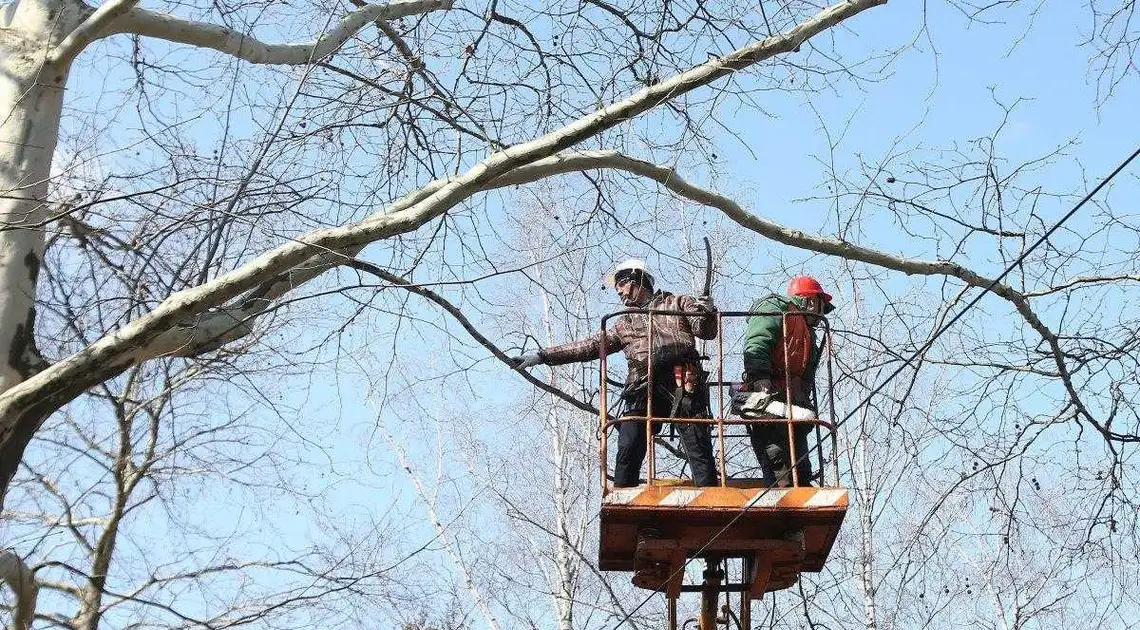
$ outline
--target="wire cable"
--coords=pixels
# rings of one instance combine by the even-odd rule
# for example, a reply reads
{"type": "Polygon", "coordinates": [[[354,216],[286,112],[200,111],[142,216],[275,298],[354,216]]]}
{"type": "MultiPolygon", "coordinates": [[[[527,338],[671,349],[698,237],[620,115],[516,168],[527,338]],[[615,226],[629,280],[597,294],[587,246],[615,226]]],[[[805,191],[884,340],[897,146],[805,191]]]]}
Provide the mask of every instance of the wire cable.
{"type": "Polygon", "coordinates": [[[952,326],[1010,273],[1026,259],[1030,253],[1042,244],[1102,189],[1130,164],[1136,157],[1140,156],[1140,146],[1092,190],[1088,193],[1070,210],[994,279],[958,313],[935,332],[927,342],[867,395],[861,402],[836,425],[836,429],[851,418],[888,384],[916,359],[927,351],[939,337],[952,326]]]}

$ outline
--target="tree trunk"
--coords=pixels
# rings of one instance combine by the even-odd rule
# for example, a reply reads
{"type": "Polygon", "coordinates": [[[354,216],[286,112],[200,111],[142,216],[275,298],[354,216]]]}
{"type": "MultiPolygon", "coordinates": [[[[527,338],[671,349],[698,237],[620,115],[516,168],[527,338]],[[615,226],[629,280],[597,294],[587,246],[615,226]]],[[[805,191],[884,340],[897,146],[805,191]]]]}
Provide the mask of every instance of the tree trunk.
{"type": "MultiPolygon", "coordinates": [[[[573,611],[576,567],[578,560],[572,553],[569,529],[570,507],[567,502],[568,486],[566,459],[568,425],[558,412],[559,400],[552,395],[547,420],[551,438],[552,461],[554,465],[554,489],[555,531],[557,535],[555,555],[557,582],[553,587],[558,630],[573,630],[573,611]]],[[[544,290],[540,293],[543,307],[543,321],[548,347],[554,344],[549,300],[544,290]]],[[[552,371],[550,383],[553,387],[561,385],[556,381],[556,373],[552,371]]]]}
{"type": "MultiPolygon", "coordinates": [[[[82,17],[74,4],[41,0],[19,0],[0,9],[0,360],[0,393],[9,389],[45,367],[34,338],[36,283],[45,248],[44,225],[49,215],[47,196],[53,156],[57,140],[68,68],[43,63],[52,46],[75,27],[82,17]]],[[[0,487],[6,488],[39,422],[22,423],[18,420],[0,424],[0,487]]]]}
{"type": "Polygon", "coordinates": [[[867,454],[867,435],[866,435],[865,414],[857,443],[858,453],[858,464],[855,468],[857,477],[858,490],[863,496],[859,507],[860,539],[860,585],[862,593],[864,613],[863,623],[865,630],[877,630],[876,584],[873,565],[875,549],[873,544],[874,528],[873,512],[875,500],[875,489],[871,487],[871,479],[868,471],[867,454]]]}
{"type": "MultiPolygon", "coordinates": [[[[118,441],[118,450],[115,462],[115,495],[105,529],[99,537],[92,556],[92,563],[80,603],[80,609],[72,621],[72,629],[77,630],[98,630],[103,610],[102,606],[108,575],[114,555],[120,525],[127,511],[131,493],[136,486],[139,478],[132,464],[132,426],[134,413],[126,411],[122,406],[132,393],[133,387],[128,384],[118,401],[116,412],[119,426],[118,441]]],[[[138,373],[137,369],[129,380],[132,385],[138,373]]]]}

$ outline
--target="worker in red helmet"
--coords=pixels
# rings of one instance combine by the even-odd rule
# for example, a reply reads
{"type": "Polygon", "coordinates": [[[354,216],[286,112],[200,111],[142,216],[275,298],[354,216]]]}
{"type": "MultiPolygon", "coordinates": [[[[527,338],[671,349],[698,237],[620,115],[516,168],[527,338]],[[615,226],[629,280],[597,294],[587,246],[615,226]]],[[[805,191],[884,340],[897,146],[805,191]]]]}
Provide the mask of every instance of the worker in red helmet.
{"type": "MultiPolygon", "coordinates": [[[[772,401],[789,402],[797,408],[811,410],[810,416],[815,417],[814,381],[822,349],[816,338],[815,330],[821,320],[818,316],[833,311],[832,298],[815,278],[802,275],[791,278],[785,295],[772,294],[755,301],[749,310],[767,313],[750,316],[747,322],[743,352],[744,372],[741,385],[734,390],[734,406],[744,417],[765,417],[764,411],[772,401]]],[[[790,448],[786,423],[774,423],[747,425],[750,440],[768,485],[792,486],[790,448]]],[[[795,452],[799,485],[808,485],[812,473],[810,460],[807,456],[807,438],[812,425],[804,423],[794,425],[795,452]]]]}

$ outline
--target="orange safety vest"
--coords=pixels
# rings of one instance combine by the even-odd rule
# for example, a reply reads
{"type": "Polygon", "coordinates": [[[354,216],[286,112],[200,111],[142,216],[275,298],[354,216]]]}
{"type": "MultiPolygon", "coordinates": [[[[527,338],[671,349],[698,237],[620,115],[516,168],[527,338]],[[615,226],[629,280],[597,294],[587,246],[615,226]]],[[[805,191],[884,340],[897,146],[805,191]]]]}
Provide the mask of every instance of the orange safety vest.
{"type": "Polygon", "coordinates": [[[789,304],[788,311],[783,317],[783,331],[781,343],[773,349],[772,364],[773,386],[782,392],[787,386],[786,379],[790,378],[794,389],[797,389],[809,366],[813,347],[811,330],[808,325],[806,316],[794,314],[801,309],[789,304]]]}

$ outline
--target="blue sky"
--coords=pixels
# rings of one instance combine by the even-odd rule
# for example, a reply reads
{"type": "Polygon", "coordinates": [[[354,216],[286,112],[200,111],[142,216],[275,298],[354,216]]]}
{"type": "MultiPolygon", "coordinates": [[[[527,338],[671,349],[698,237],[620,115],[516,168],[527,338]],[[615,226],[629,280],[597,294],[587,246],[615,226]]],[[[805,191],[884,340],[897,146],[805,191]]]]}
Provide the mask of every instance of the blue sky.
{"type": "MultiPolygon", "coordinates": [[[[711,167],[701,166],[702,156],[689,156],[682,169],[690,179],[716,188],[758,213],[789,226],[825,231],[835,228],[827,201],[795,201],[823,193],[824,174],[820,162],[829,152],[814,107],[832,132],[845,134],[834,155],[839,172],[854,169],[860,156],[873,163],[895,146],[924,155],[960,147],[991,132],[1003,115],[994,98],[1010,106],[1018,99],[998,152],[1012,164],[1049,152],[1071,139],[1078,139],[1070,158],[1036,174],[1042,187],[1068,195],[1081,192],[1132,150],[1136,141],[1133,109],[1140,95],[1135,82],[1123,84],[1114,97],[1098,104],[1079,25],[1088,23],[1082,2],[1045,3],[1029,29],[1024,15],[1008,14],[1004,25],[969,24],[962,14],[940,2],[895,1],[857,17],[836,39],[835,48],[852,59],[887,50],[902,50],[882,80],[809,97],[801,93],[762,92],[754,96],[772,116],[738,111],[730,99],[718,112],[755,152],[755,157],[726,133],[716,138],[717,159],[711,167]],[[1010,41],[1024,34],[1015,47],[1010,41]]],[[[313,472],[313,487],[328,487],[328,504],[347,520],[383,513],[393,501],[416,513],[415,503],[406,500],[411,490],[374,430],[375,415],[367,400],[369,378],[384,352],[369,345],[392,330],[392,321],[374,314],[356,323],[345,338],[359,364],[346,361],[336,379],[328,372],[316,372],[307,389],[288,398],[335,459],[327,478],[313,472]]],[[[422,387],[439,401],[441,410],[511,419],[531,389],[491,359],[478,365],[474,389],[437,380],[422,387]]],[[[734,256],[759,278],[772,271],[776,259],[812,260],[812,265],[828,271],[835,262],[810,257],[747,234],[740,238],[734,256]]],[[[871,216],[858,240],[864,244],[904,255],[933,259],[942,254],[927,243],[902,237],[887,217],[871,216]]],[[[405,370],[410,381],[420,374],[439,376],[453,368],[445,340],[428,337],[403,341],[398,348],[420,360],[405,370]]],[[[996,272],[1002,262],[983,241],[967,251],[969,261],[985,272],[996,272]]],[[[1133,204],[1137,198],[1135,169],[1119,183],[1112,199],[1119,204],[1133,204]]],[[[70,90],[81,98],[96,94],[102,77],[94,73],[77,76],[70,90]]],[[[719,285],[717,296],[722,308],[743,308],[752,298],[719,285]]],[[[212,141],[219,120],[208,118],[195,122],[195,137],[204,145],[212,141]]],[[[508,212],[518,197],[488,196],[488,217],[508,212]]],[[[408,444],[412,456],[430,462],[436,444],[412,439],[408,444]]],[[[321,534],[319,524],[297,523],[296,543],[321,534]]],[[[618,306],[609,294],[594,291],[593,313],[618,306]]],[[[502,424],[488,422],[480,436],[491,442],[505,433],[502,424]]],[[[1065,199],[1041,210],[1044,217],[1059,217],[1068,207],[1065,199]]],[[[923,281],[899,277],[891,280],[900,290],[923,281]]],[[[432,307],[414,308],[432,321],[443,321],[432,307]]],[[[209,497],[202,502],[223,509],[229,497],[209,497]]],[[[290,516],[284,511],[272,514],[284,530],[290,516]]],[[[126,64],[120,60],[111,72],[127,78],[126,64]]],[[[427,525],[417,530],[422,541],[435,535],[427,525]]],[[[1078,216],[1071,225],[1077,232],[1088,223],[1078,216]]],[[[635,244],[625,243],[626,252],[634,255],[635,244]]],[[[487,354],[476,346],[470,356],[487,354]]],[[[995,313],[1009,308],[995,302],[995,313]]],[[[235,524],[247,514],[234,513],[235,524]]],[[[297,445],[299,455],[313,455],[297,445]]],[[[323,464],[314,456],[314,471],[323,464]]],[[[746,74],[737,82],[749,86],[746,74]]]]}

